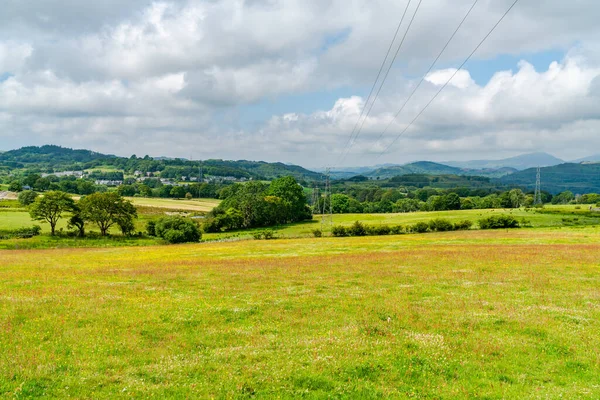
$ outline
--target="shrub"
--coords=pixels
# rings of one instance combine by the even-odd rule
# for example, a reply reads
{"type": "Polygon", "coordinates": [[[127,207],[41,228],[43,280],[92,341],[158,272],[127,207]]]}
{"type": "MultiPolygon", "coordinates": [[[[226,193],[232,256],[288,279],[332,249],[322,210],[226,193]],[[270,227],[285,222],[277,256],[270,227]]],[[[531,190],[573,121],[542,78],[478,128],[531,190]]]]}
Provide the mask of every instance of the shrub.
{"type": "Polygon", "coordinates": [[[462,221],[456,222],[454,225],[454,229],[457,230],[469,230],[473,226],[473,222],[469,220],[464,220],[462,221]]]}
{"type": "Polygon", "coordinates": [[[360,222],[359,221],[355,221],[353,225],[348,229],[348,234],[351,236],[365,236],[367,233],[365,226],[360,222]]]}
{"type": "Polygon", "coordinates": [[[156,236],[160,237],[171,243],[198,242],[201,238],[201,233],[196,223],[190,219],[178,216],[174,216],[170,217],[164,217],[157,221],[155,225],[155,230],[156,236]]]}
{"type": "Polygon", "coordinates": [[[454,230],[454,225],[449,221],[445,219],[434,219],[429,222],[429,229],[432,231],[443,232],[450,231],[454,230]]]}
{"type": "Polygon", "coordinates": [[[396,225],[391,227],[391,234],[396,235],[405,233],[404,231],[404,227],[400,225],[396,225]]]}
{"type": "Polygon", "coordinates": [[[314,229],[312,232],[313,236],[316,237],[322,237],[322,231],[319,229],[314,229]]]}
{"type": "Polygon", "coordinates": [[[41,226],[36,225],[26,228],[21,228],[10,230],[0,230],[0,239],[8,239],[19,238],[17,239],[30,238],[40,235],[41,231],[41,226]]]}
{"type": "Polygon", "coordinates": [[[339,226],[333,226],[331,232],[334,237],[344,237],[349,235],[348,229],[346,227],[338,225],[339,226]]]}
{"type": "Polygon", "coordinates": [[[270,230],[263,230],[265,231],[260,231],[253,233],[253,236],[255,240],[259,240],[263,239],[266,240],[270,240],[275,238],[275,234],[274,231],[270,230]]]}
{"type": "Polygon", "coordinates": [[[39,195],[35,192],[30,190],[26,190],[19,193],[18,198],[19,203],[24,206],[27,206],[35,202],[35,201],[38,196],[39,195]]]}
{"type": "Polygon", "coordinates": [[[375,226],[370,226],[366,227],[367,233],[369,235],[376,235],[380,236],[385,235],[389,235],[391,231],[391,228],[387,225],[373,225],[375,226]]]}
{"type": "Polygon", "coordinates": [[[429,229],[429,224],[425,222],[418,222],[410,228],[411,233],[412,232],[419,233],[424,233],[428,231],[429,229]]]}
{"type": "Polygon", "coordinates": [[[222,228],[221,220],[220,220],[216,218],[212,218],[207,220],[206,221],[202,227],[204,232],[209,233],[216,233],[221,232],[222,228]]]}
{"type": "Polygon", "coordinates": [[[146,233],[150,236],[156,236],[156,222],[154,221],[148,221],[146,225],[146,233]]]}
{"type": "Polygon", "coordinates": [[[495,215],[490,217],[479,220],[479,225],[481,229],[495,229],[516,228],[520,227],[518,220],[512,216],[508,215],[495,215]]]}

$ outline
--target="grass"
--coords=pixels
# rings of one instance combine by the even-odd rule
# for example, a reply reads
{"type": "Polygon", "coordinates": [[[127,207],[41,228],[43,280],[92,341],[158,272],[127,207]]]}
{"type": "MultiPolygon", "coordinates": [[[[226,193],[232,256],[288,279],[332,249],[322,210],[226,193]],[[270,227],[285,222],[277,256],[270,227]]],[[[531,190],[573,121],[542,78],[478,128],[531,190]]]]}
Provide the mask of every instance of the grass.
{"type": "Polygon", "coordinates": [[[221,202],[215,199],[194,199],[190,200],[176,199],[150,198],[132,197],[128,198],[126,199],[132,201],[134,205],[138,206],[160,208],[165,209],[198,212],[209,212],[221,202]]]}
{"type": "MultiPolygon", "coordinates": [[[[408,226],[420,222],[428,222],[433,219],[440,218],[446,219],[454,223],[465,220],[469,220],[475,223],[480,219],[495,215],[512,215],[520,221],[525,220],[534,228],[561,227],[577,225],[600,225],[600,213],[590,215],[588,206],[581,206],[581,209],[577,209],[573,206],[548,206],[543,211],[520,209],[469,210],[430,212],[424,212],[388,214],[339,214],[333,215],[333,225],[339,225],[350,226],[356,221],[371,225],[378,225],[383,224],[408,226]]],[[[315,215],[311,221],[277,227],[273,228],[277,236],[290,238],[299,237],[310,237],[314,229],[321,229],[321,216],[315,215]]],[[[250,238],[254,232],[260,229],[204,235],[207,240],[230,238],[250,238]]],[[[324,232],[330,232],[327,223],[324,227],[324,232]]]]}
{"type": "Polygon", "coordinates": [[[0,397],[113,398],[117,397],[200,398],[447,398],[600,398],[600,245],[600,228],[585,227],[488,232],[475,231],[364,238],[253,241],[161,247],[22,251],[0,251],[0,397]]]}

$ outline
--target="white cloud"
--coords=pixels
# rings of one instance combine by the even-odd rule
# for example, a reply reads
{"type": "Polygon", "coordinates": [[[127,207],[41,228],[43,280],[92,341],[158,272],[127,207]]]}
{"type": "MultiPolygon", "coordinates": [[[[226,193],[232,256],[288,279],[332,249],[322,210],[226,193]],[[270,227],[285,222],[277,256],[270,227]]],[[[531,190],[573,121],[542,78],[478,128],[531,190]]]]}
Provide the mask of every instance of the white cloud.
{"type": "Polygon", "coordinates": [[[0,42],[0,75],[7,73],[15,73],[20,71],[26,60],[32,55],[32,47],[27,44],[12,42],[0,42]]]}
{"type": "Polygon", "coordinates": [[[457,71],[457,69],[450,68],[450,69],[439,70],[429,73],[425,78],[426,81],[434,84],[438,86],[446,85],[447,81],[449,85],[454,86],[460,89],[465,89],[476,83],[474,81],[471,77],[469,71],[463,70],[457,71]]]}
{"type": "MultiPolygon", "coordinates": [[[[178,0],[149,3],[145,0],[88,2],[60,0],[34,0],[26,2],[9,1],[0,14],[0,135],[4,148],[25,144],[57,143],[114,152],[141,152],[185,156],[192,150],[206,157],[227,157],[291,161],[309,165],[320,165],[342,151],[365,101],[357,95],[370,86],[405,3],[388,0],[327,1],[317,0],[178,0]],[[353,94],[334,103],[331,109],[303,114],[287,104],[279,117],[262,110],[257,127],[240,122],[239,111],[249,104],[277,103],[282,96],[322,92],[339,88],[353,94]]],[[[544,2],[520,2],[475,56],[479,61],[505,54],[571,49],[567,57],[540,73],[524,60],[515,71],[499,71],[487,84],[479,87],[467,69],[461,70],[435,103],[395,146],[391,161],[403,154],[428,158],[457,156],[538,146],[551,151],[587,152],[590,143],[598,143],[593,133],[598,117],[600,50],[596,46],[600,31],[597,19],[600,3],[592,0],[573,2],[551,0],[544,2]]],[[[456,69],[446,68],[457,64],[470,52],[513,0],[481,0],[441,60],[443,68],[432,73],[382,142],[376,143],[380,134],[437,52],[470,6],[473,0],[432,0],[423,3],[387,84],[350,156],[375,155],[402,129],[456,69]]],[[[298,100],[298,109],[315,109],[305,104],[298,100]]]]}

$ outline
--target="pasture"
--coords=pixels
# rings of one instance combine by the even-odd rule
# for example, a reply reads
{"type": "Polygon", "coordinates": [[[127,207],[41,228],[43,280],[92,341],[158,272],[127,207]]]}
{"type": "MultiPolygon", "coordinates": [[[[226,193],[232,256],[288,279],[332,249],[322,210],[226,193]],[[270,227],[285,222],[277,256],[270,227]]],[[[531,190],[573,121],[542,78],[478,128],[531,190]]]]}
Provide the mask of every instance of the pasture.
{"type": "MultiPolygon", "coordinates": [[[[476,224],[478,220],[494,215],[512,215],[520,221],[526,221],[529,228],[557,228],[575,226],[589,226],[600,225],[600,213],[589,213],[589,206],[570,206],[546,206],[543,210],[529,209],[494,209],[401,213],[377,214],[336,214],[332,215],[333,225],[351,226],[356,220],[369,225],[399,225],[406,226],[421,222],[427,222],[439,218],[446,219],[454,223],[465,220],[469,220],[476,224]]],[[[278,237],[288,238],[303,237],[311,237],[313,230],[322,228],[320,215],[315,215],[311,221],[276,227],[272,227],[278,237]]],[[[206,240],[229,238],[251,238],[253,233],[262,229],[255,229],[236,232],[229,232],[203,235],[206,240]]],[[[326,223],[323,227],[323,233],[328,234],[330,230],[330,225],[326,223]]]]}
{"type": "Polygon", "coordinates": [[[210,211],[220,203],[220,200],[212,199],[190,199],[192,200],[176,199],[150,198],[135,197],[126,197],[126,199],[132,202],[135,206],[159,208],[170,210],[176,210],[205,213],[210,211]]]}
{"type": "Polygon", "coordinates": [[[123,397],[232,398],[385,398],[600,398],[600,231],[599,227],[502,231],[474,231],[379,237],[306,239],[197,244],[165,247],[12,251],[0,251],[0,397],[50,397],[107,398],[123,397]]]}

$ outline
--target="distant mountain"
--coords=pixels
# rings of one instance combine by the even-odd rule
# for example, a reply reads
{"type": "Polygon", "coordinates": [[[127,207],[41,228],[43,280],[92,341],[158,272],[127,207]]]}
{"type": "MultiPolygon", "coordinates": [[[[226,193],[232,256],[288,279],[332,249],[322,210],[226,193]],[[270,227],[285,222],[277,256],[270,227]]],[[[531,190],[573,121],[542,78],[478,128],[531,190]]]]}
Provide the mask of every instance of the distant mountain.
{"type": "Polygon", "coordinates": [[[595,154],[597,155],[594,155],[582,158],[575,160],[572,161],[572,163],[578,163],[591,162],[593,163],[600,162],[600,154],[595,154]]]}
{"type": "Polygon", "coordinates": [[[462,169],[427,161],[421,161],[399,166],[398,165],[379,168],[373,171],[363,174],[368,177],[375,178],[385,179],[397,176],[413,174],[444,175],[460,175],[463,173],[462,169]]]}
{"type": "Polygon", "coordinates": [[[517,170],[525,170],[530,168],[554,166],[566,162],[549,154],[541,152],[542,153],[532,153],[499,160],[477,160],[461,162],[444,162],[444,164],[455,167],[467,169],[484,169],[513,168],[517,170]]]}
{"type": "MultiPolygon", "coordinates": [[[[541,170],[541,176],[542,190],[550,192],[554,194],[566,191],[571,191],[575,194],[596,193],[600,193],[600,164],[565,163],[560,165],[543,168],[541,170]]],[[[499,179],[500,182],[510,185],[526,187],[531,190],[535,189],[537,168],[531,168],[526,170],[517,172],[499,179]]]]}

